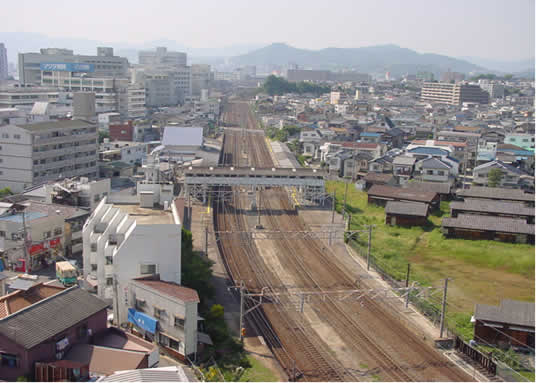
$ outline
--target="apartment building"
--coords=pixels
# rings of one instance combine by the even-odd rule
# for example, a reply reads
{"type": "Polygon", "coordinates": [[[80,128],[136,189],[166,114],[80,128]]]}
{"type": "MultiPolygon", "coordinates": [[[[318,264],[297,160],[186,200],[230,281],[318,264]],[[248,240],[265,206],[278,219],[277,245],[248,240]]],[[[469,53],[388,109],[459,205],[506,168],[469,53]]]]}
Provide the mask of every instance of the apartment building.
{"type": "Polygon", "coordinates": [[[206,64],[193,64],[191,67],[191,75],[192,91],[191,89],[192,96],[201,96],[201,90],[210,88],[210,84],[212,77],[211,69],[210,65],[206,64]]]}
{"type": "Polygon", "coordinates": [[[0,136],[0,187],[10,187],[14,193],[22,192],[25,188],[52,180],[80,176],[93,177],[97,176],[97,128],[95,124],[82,120],[60,120],[58,121],[48,121],[31,124],[9,125],[2,127],[2,132],[0,136]]]}
{"type": "Polygon", "coordinates": [[[147,208],[143,208],[138,205],[115,205],[109,202],[105,196],[83,226],[83,253],[84,277],[90,286],[95,286],[98,297],[114,302],[114,318],[118,324],[126,322],[128,317],[127,307],[123,304],[118,306],[118,300],[128,300],[128,286],[132,279],[151,275],[160,274],[160,280],[180,284],[181,278],[181,222],[174,203],[171,211],[147,208]]]}
{"type": "Polygon", "coordinates": [[[19,108],[31,110],[35,102],[48,102],[54,104],[58,102],[61,97],[66,98],[66,95],[62,95],[58,89],[35,87],[14,87],[8,88],[0,89],[0,109],[9,108],[19,108]]]}
{"type": "Polygon", "coordinates": [[[535,148],[535,139],[534,135],[530,134],[516,133],[507,133],[504,139],[504,143],[514,145],[522,148],[525,150],[534,152],[535,148]]]}
{"type": "Polygon", "coordinates": [[[145,88],[139,86],[132,85],[128,86],[127,95],[128,93],[127,115],[128,119],[141,119],[145,118],[147,110],[146,109],[146,92],[145,88]]]}
{"type": "Polygon", "coordinates": [[[462,84],[427,82],[425,82],[422,87],[421,92],[421,102],[430,102],[441,103],[451,105],[460,105],[465,102],[471,102],[483,104],[488,104],[489,100],[489,94],[476,85],[462,84]]]}
{"type": "Polygon", "coordinates": [[[0,42],[0,81],[5,80],[8,78],[8,68],[7,53],[7,49],[6,49],[4,44],[0,42]]]}
{"type": "Polygon", "coordinates": [[[113,52],[113,48],[103,47],[97,47],[97,56],[83,55],[75,55],[73,50],[52,48],[41,49],[39,53],[19,53],[18,58],[19,81],[23,84],[40,84],[42,79],[42,70],[48,70],[51,68],[59,68],[84,69],[90,67],[94,68],[94,77],[113,77],[128,78],[128,60],[122,57],[114,56],[113,52]]]}
{"type": "Polygon", "coordinates": [[[183,52],[168,51],[166,47],[157,47],[155,51],[140,51],[138,54],[139,64],[147,66],[162,65],[177,67],[183,67],[187,65],[187,54],[183,52]]]}
{"type": "Polygon", "coordinates": [[[191,84],[190,67],[181,67],[177,68],[172,68],[153,69],[145,72],[146,105],[151,107],[172,106],[183,103],[185,99],[191,95],[191,84]]]}
{"type": "Polygon", "coordinates": [[[479,81],[479,85],[484,91],[488,92],[490,99],[504,98],[504,85],[500,84],[487,82],[479,81]]]}

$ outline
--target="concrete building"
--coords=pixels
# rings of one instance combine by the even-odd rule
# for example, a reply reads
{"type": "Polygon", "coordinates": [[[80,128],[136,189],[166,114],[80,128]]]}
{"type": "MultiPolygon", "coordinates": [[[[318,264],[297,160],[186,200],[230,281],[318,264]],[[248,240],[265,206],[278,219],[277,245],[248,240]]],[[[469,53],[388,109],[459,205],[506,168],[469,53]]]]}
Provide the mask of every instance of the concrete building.
{"type": "Polygon", "coordinates": [[[504,143],[507,144],[514,145],[522,148],[525,150],[534,152],[535,148],[535,138],[533,134],[511,133],[505,134],[504,143]]]}
{"type": "Polygon", "coordinates": [[[119,304],[119,300],[128,301],[128,287],[131,280],[140,277],[159,274],[162,281],[180,284],[181,278],[181,231],[182,225],[174,203],[171,211],[143,208],[138,205],[123,205],[117,206],[107,202],[106,196],[99,204],[85,224],[83,230],[83,253],[84,277],[89,284],[96,287],[98,296],[114,303],[114,321],[120,324],[126,322],[128,317],[127,306],[119,304]]]}
{"type": "MultiPolygon", "coordinates": [[[[0,109],[5,108],[15,108],[31,110],[35,102],[48,102],[54,104],[58,102],[61,96],[58,89],[35,87],[15,87],[9,88],[0,89],[0,109]]],[[[62,96],[66,98],[66,95],[62,96]]]]}
{"type": "Polygon", "coordinates": [[[146,91],[144,87],[137,86],[133,85],[129,85],[127,92],[128,96],[127,105],[127,119],[141,119],[145,118],[147,112],[146,105],[146,91]]]}
{"type": "Polygon", "coordinates": [[[490,99],[504,98],[504,85],[495,83],[485,82],[481,80],[479,80],[479,86],[489,94],[490,99]]]}
{"type": "Polygon", "coordinates": [[[145,80],[146,98],[146,105],[150,107],[173,106],[183,103],[185,99],[191,95],[191,84],[190,67],[178,67],[176,68],[171,68],[153,69],[145,71],[144,76],[145,80]]]}
{"type": "Polygon", "coordinates": [[[0,43],[0,81],[6,80],[8,77],[8,69],[7,54],[7,50],[5,47],[4,43],[0,43]]]}
{"type": "Polygon", "coordinates": [[[139,63],[141,65],[149,66],[162,65],[177,67],[183,67],[187,65],[187,54],[183,52],[179,52],[167,51],[167,47],[157,47],[155,51],[141,51],[138,53],[139,63]]]}
{"type": "Polygon", "coordinates": [[[212,74],[210,65],[206,64],[193,64],[191,67],[191,92],[192,96],[201,96],[201,91],[204,89],[210,89],[210,85],[212,78],[212,74]]]}
{"type": "Polygon", "coordinates": [[[442,73],[440,77],[440,81],[446,83],[455,83],[463,81],[465,79],[465,75],[462,73],[457,72],[453,72],[449,71],[445,72],[442,73]]]}
{"type": "MultiPolygon", "coordinates": [[[[155,319],[157,323],[153,335],[156,342],[168,353],[183,360],[187,356],[194,360],[194,355],[197,351],[198,333],[198,313],[197,306],[200,298],[195,290],[181,286],[173,282],[164,281],[160,280],[159,275],[137,278],[129,283],[129,298],[126,304],[133,318],[140,312],[155,319]]],[[[134,321],[134,326],[138,332],[151,332],[150,328],[134,321]]]]}
{"type": "Polygon", "coordinates": [[[74,207],[31,200],[25,200],[18,203],[3,202],[0,218],[0,251],[6,260],[14,266],[15,270],[22,272],[29,272],[40,269],[45,263],[50,263],[52,260],[78,253],[82,251],[82,227],[85,220],[89,215],[88,211],[74,207]],[[24,233],[26,229],[28,240],[24,243],[24,233]]]}
{"type": "Polygon", "coordinates": [[[110,141],[107,139],[100,145],[99,156],[99,161],[121,161],[130,164],[142,164],[142,162],[145,158],[147,153],[147,143],[127,141],[110,141]]]}
{"type": "Polygon", "coordinates": [[[98,118],[98,125],[99,131],[108,132],[109,132],[109,128],[111,124],[112,125],[119,123],[121,121],[121,117],[119,113],[115,112],[107,112],[103,113],[98,113],[97,120],[98,118]]]}
{"type": "Polygon", "coordinates": [[[93,68],[94,77],[111,77],[128,78],[128,59],[113,55],[113,48],[109,48],[97,47],[97,56],[81,55],[75,55],[73,50],[52,48],[41,49],[39,53],[19,53],[18,58],[19,81],[23,84],[40,84],[42,80],[41,76],[43,71],[47,72],[59,68],[66,70],[71,70],[93,68]]]}
{"type": "Polygon", "coordinates": [[[2,127],[2,133],[0,137],[0,187],[10,187],[12,191],[17,193],[30,186],[61,178],[81,176],[96,177],[97,173],[97,129],[96,124],[81,120],[61,120],[41,122],[32,124],[10,125],[2,127]]]}
{"type": "Polygon", "coordinates": [[[489,94],[476,85],[460,84],[445,83],[425,82],[422,87],[421,92],[421,102],[430,102],[441,103],[451,105],[460,105],[465,102],[471,102],[483,104],[488,104],[489,100],[489,94]]]}

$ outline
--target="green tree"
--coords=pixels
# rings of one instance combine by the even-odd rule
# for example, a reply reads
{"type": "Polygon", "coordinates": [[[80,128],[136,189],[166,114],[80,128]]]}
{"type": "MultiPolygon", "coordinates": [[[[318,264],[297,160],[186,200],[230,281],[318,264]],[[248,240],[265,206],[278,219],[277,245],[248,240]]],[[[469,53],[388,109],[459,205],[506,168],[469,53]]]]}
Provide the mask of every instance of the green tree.
{"type": "Polygon", "coordinates": [[[506,74],[503,76],[504,80],[510,81],[508,80],[511,80],[513,78],[513,74],[506,74]]]}
{"type": "Polygon", "coordinates": [[[98,141],[99,143],[103,143],[104,142],[104,138],[108,138],[110,137],[108,132],[99,131],[98,134],[98,141]]]}
{"type": "Polygon", "coordinates": [[[9,187],[4,187],[6,188],[0,189],[0,198],[2,198],[13,194],[9,187]]]}
{"type": "Polygon", "coordinates": [[[204,259],[193,251],[193,246],[192,233],[184,228],[182,229],[181,256],[181,277],[182,285],[193,289],[197,291],[200,298],[201,304],[204,304],[214,296],[214,289],[211,283],[213,262],[208,259],[204,259]]]}
{"type": "Polygon", "coordinates": [[[502,170],[497,168],[494,168],[489,171],[488,176],[488,186],[491,187],[495,187],[499,186],[504,175],[502,170]]]}

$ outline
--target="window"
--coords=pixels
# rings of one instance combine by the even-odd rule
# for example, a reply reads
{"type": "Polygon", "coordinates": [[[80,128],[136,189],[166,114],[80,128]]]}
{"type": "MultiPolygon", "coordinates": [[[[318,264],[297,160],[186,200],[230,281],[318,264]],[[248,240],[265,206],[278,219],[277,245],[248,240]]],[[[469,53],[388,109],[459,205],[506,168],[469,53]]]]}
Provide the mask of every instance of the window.
{"type": "Polygon", "coordinates": [[[13,138],[14,136],[14,139],[20,139],[21,137],[21,135],[19,134],[14,134],[13,138]]]}
{"type": "Polygon", "coordinates": [[[9,134],[5,133],[2,133],[2,138],[9,138],[9,134]]]}
{"type": "Polygon", "coordinates": [[[438,175],[443,176],[444,175],[444,171],[440,170],[437,172],[438,175]]]}
{"type": "Polygon", "coordinates": [[[106,277],[106,285],[108,286],[112,286],[113,284],[113,279],[112,277],[108,277],[107,279],[106,277]]]}
{"type": "Polygon", "coordinates": [[[144,308],[146,305],[146,301],[143,299],[136,299],[135,302],[135,308],[138,310],[143,310],[143,306],[144,308]]]}
{"type": "Polygon", "coordinates": [[[94,202],[98,202],[100,199],[100,195],[98,194],[97,193],[94,197],[94,202]]]}
{"type": "Polygon", "coordinates": [[[97,271],[97,264],[91,264],[91,271],[97,271]]]}
{"type": "Polygon", "coordinates": [[[90,248],[92,252],[96,252],[97,250],[97,243],[91,243],[90,248]]]}
{"type": "Polygon", "coordinates": [[[54,231],[54,235],[61,235],[62,233],[62,228],[55,228],[54,231]]]}
{"type": "Polygon", "coordinates": [[[48,232],[44,232],[43,235],[45,239],[50,238],[51,236],[51,231],[46,231],[48,232]]]}
{"type": "Polygon", "coordinates": [[[18,359],[17,355],[13,354],[4,353],[0,353],[0,365],[5,367],[16,368],[18,364],[18,359]]]}
{"type": "Polygon", "coordinates": [[[433,175],[434,174],[433,170],[426,170],[426,174],[429,175],[433,175]]]}
{"type": "Polygon", "coordinates": [[[88,329],[87,324],[83,324],[77,328],[77,335],[78,339],[81,339],[86,337],[88,332],[88,329]]]}
{"type": "Polygon", "coordinates": [[[184,328],[185,320],[186,319],[176,316],[174,318],[174,325],[175,327],[183,329],[184,328]]]}
{"type": "Polygon", "coordinates": [[[106,256],[105,259],[106,260],[105,264],[107,265],[111,265],[113,264],[113,260],[112,256],[106,256]]]}
{"type": "Polygon", "coordinates": [[[154,264],[144,264],[140,265],[140,274],[156,274],[156,265],[154,264]]]}
{"type": "Polygon", "coordinates": [[[165,310],[162,309],[156,306],[154,306],[154,317],[158,319],[163,318],[161,317],[165,315],[165,310]]]}
{"type": "Polygon", "coordinates": [[[177,341],[171,338],[167,338],[169,339],[169,348],[176,349],[174,350],[179,350],[179,348],[180,342],[177,341]]]}

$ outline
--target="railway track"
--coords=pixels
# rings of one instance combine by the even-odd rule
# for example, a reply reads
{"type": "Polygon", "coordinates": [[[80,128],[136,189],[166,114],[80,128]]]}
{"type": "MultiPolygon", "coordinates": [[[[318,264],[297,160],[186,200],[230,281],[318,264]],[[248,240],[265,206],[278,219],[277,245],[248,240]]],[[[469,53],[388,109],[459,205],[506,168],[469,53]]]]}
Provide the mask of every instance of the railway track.
{"type": "MultiPolygon", "coordinates": [[[[325,353],[325,346],[313,329],[305,323],[302,314],[283,308],[292,306],[292,302],[282,296],[252,311],[252,322],[265,337],[276,357],[291,378],[298,369],[303,380],[371,380],[370,374],[378,374],[382,380],[404,381],[421,380],[470,380],[470,377],[455,367],[403,325],[390,311],[375,301],[368,299],[361,303],[341,303],[331,299],[313,306],[317,315],[330,325],[337,334],[355,354],[367,360],[371,366],[366,371],[344,368],[325,353]]],[[[322,290],[337,288],[356,288],[355,283],[342,265],[320,240],[309,241],[280,239],[271,244],[277,248],[280,262],[285,265],[302,288],[322,290]]],[[[259,291],[263,288],[278,287],[278,292],[285,288],[280,278],[272,273],[252,242],[237,244],[223,239],[218,242],[229,273],[235,281],[243,280],[250,291],[259,291]]],[[[232,166],[273,167],[272,158],[261,135],[234,131],[226,134],[223,158],[224,165],[232,166]]],[[[306,226],[294,211],[284,190],[264,190],[261,199],[269,227],[276,230],[306,230],[306,226]],[[274,215],[273,211],[284,212],[274,215]]],[[[247,230],[246,201],[237,197],[232,203],[215,210],[217,230],[247,230]]],[[[230,103],[229,122],[242,126],[257,127],[246,104],[230,103]]]]}

